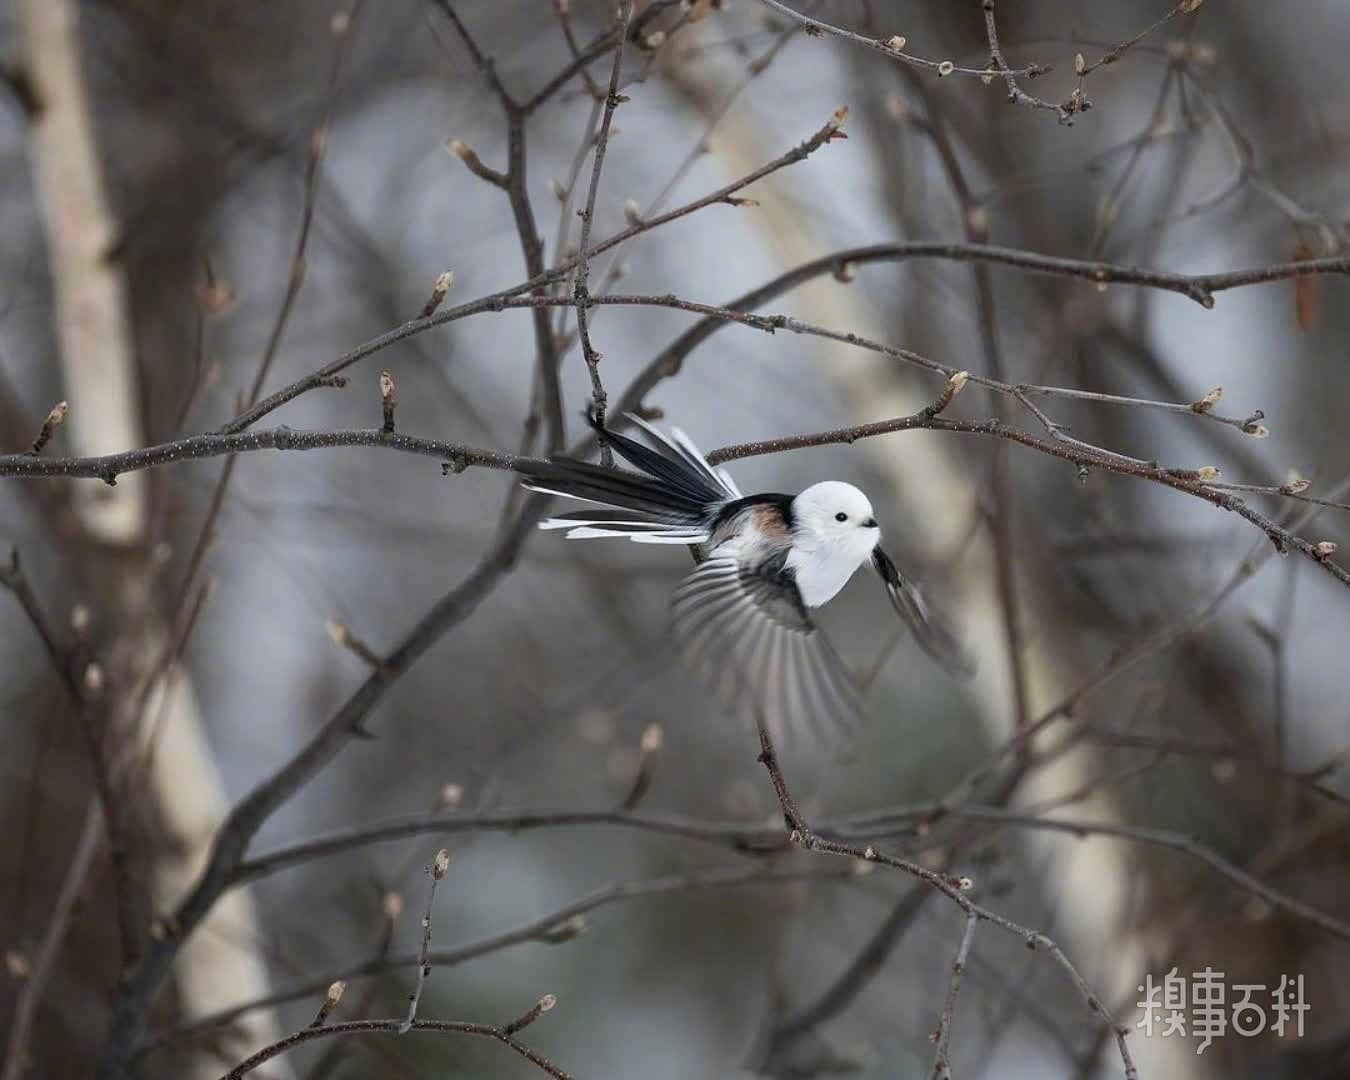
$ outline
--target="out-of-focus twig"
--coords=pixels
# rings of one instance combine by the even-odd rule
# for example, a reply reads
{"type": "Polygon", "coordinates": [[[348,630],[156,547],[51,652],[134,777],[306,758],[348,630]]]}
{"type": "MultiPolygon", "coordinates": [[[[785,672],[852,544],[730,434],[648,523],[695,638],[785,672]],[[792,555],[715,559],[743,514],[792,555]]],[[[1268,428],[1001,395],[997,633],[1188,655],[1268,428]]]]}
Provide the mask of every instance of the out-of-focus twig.
{"type": "Polygon", "coordinates": [[[30,1035],[44,991],[54,972],[72,912],[98,850],[103,833],[102,815],[99,801],[93,798],[87,806],[83,828],[67,864],[61,887],[49,913],[46,929],[34,956],[28,976],[17,992],[14,1012],[9,1028],[0,1080],[21,1080],[28,1070],[27,1058],[30,1035]]]}

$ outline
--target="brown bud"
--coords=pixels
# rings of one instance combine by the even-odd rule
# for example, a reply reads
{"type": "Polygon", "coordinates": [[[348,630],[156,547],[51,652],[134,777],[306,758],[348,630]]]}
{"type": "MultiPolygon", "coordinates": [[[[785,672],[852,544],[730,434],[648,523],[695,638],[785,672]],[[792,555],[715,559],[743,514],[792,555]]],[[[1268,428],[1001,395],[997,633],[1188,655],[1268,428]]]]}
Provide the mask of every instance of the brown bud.
{"type": "Polygon", "coordinates": [[[1192,403],[1191,409],[1198,414],[1202,414],[1210,412],[1220,399],[1223,393],[1222,386],[1213,388],[1200,399],[1192,403]]]}

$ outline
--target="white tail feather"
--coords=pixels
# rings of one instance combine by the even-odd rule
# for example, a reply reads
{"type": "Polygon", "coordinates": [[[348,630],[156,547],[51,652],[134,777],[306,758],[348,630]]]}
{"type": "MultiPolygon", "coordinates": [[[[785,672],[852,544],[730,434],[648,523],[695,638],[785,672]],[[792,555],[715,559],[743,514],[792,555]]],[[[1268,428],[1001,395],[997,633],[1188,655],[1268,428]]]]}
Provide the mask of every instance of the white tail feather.
{"type": "Polygon", "coordinates": [[[552,496],[590,502],[595,501],[586,497],[539,486],[528,480],[522,480],[521,486],[531,491],[552,496]]]}
{"type": "Polygon", "coordinates": [[[564,529],[593,526],[618,526],[637,531],[653,530],[666,531],[672,527],[667,523],[626,520],[613,520],[597,517],[595,518],[549,518],[540,523],[539,528],[543,530],[564,529]]]}
{"type": "Polygon", "coordinates": [[[566,534],[567,539],[618,538],[625,538],[641,543],[695,544],[706,541],[708,537],[706,532],[694,530],[673,530],[667,531],[602,529],[580,524],[566,534]]]}
{"type": "Polygon", "coordinates": [[[654,544],[670,544],[689,545],[706,543],[709,539],[709,534],[705,532],[691,532],[682,534],[672,533],[653,533],[631,536],[630,539],[637,543],[654,544]]]}

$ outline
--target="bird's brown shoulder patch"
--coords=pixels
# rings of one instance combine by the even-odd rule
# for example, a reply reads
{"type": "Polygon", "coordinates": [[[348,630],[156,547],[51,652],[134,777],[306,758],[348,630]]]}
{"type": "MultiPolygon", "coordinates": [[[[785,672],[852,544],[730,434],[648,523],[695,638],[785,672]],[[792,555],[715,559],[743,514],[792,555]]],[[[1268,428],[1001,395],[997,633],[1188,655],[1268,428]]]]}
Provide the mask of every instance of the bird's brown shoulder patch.
{"type": "Polygon", "coordinates": [[[782,515],[774,506],[760,506],[751,511],[751,521],[756,530],[769,540],[773,542],[786,543],[790,541],[790,532],[782,515]]]}

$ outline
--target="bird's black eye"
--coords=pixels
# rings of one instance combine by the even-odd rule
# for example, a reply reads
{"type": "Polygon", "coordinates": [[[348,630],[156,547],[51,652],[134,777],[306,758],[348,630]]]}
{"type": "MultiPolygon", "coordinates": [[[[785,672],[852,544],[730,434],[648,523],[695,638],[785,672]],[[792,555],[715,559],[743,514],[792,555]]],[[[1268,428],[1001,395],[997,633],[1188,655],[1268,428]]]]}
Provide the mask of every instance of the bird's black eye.
{"type": "Polygon", "coordinates": [[[835,520],[839,522],[844,522],[848,519],[848,515],[844,512],[840,512],[836,513],[835,520]]]}

